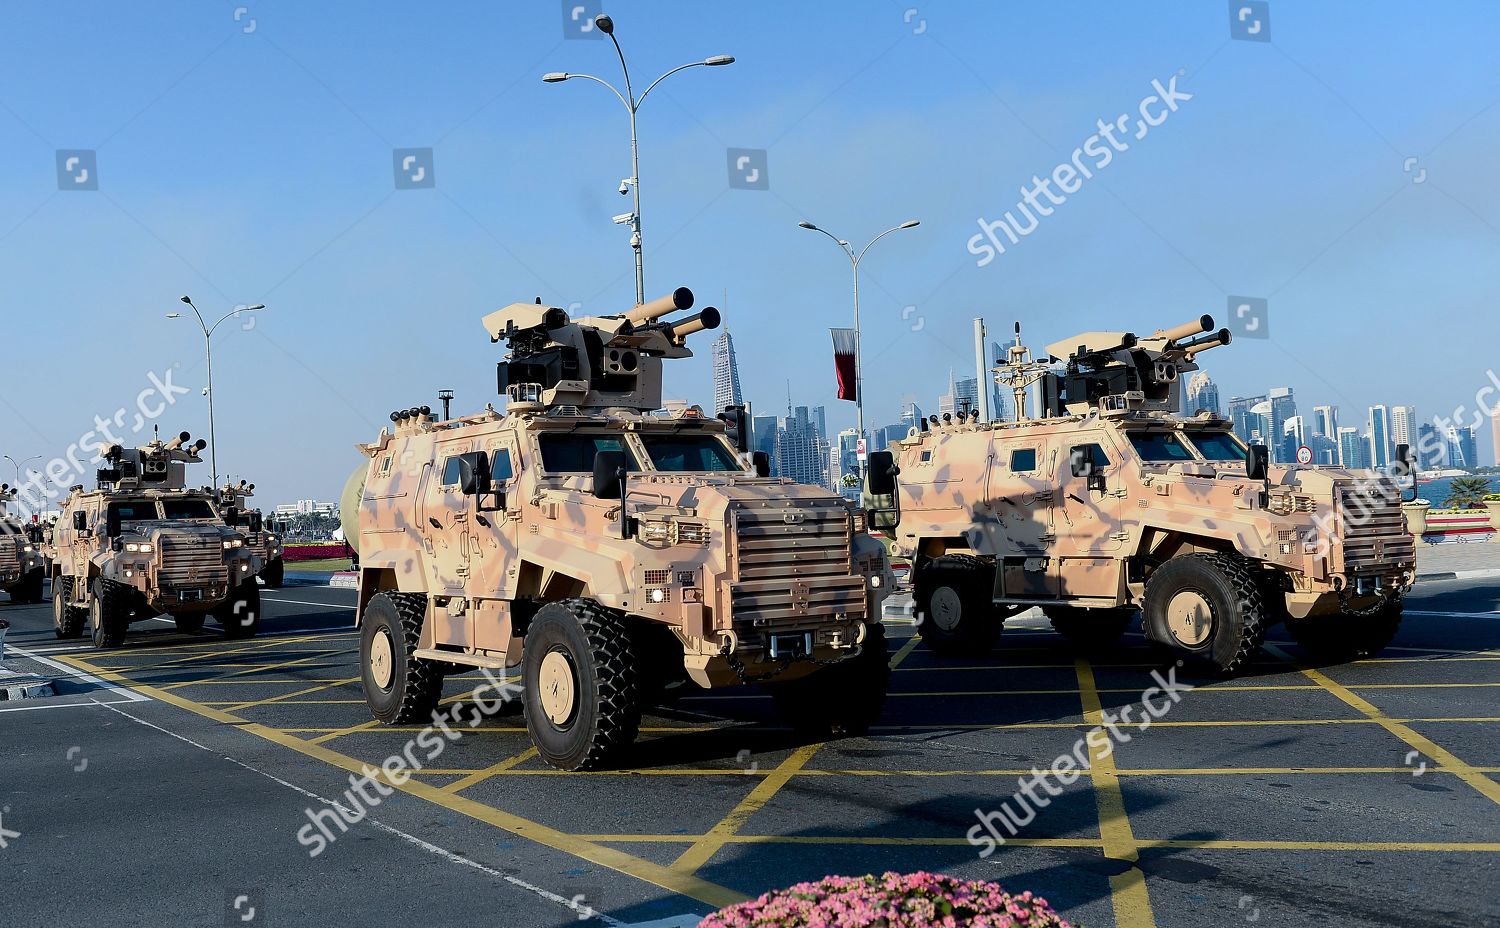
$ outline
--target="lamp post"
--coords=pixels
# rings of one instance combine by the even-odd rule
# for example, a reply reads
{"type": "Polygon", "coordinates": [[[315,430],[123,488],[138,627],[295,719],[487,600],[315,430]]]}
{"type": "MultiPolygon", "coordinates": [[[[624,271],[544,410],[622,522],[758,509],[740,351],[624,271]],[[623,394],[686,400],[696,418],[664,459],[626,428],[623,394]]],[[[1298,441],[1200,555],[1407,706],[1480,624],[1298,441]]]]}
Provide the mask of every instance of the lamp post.
{"type": "MultiPolygon", "coordinates": [[[[209,406],[211,467],[212,471],[212,486],[218,488],[218,475],[216,459],[217,448],[214,412],[214,390],[213,386],[211,338],[214,331],[225,321],[242,313],[266,309],[263,303],[239,307],[222,316],[210,326],[205,321],[198,309],[187,295],[183,295],[179,300],[191,308],[196,319],[199,323],[205,339],[208,402],[209,406]]],[[[170,319],[182,318],[181,312],[172,312],[165,315],[170,319]]]]}
{"type": "MultiPolygon", "coordinates": [[[[862,382],[863,373],[862,368],[860,314],[859,303],[859,266],[868,250],[882,238],[894,232],[919,226],[919,220],[911,219],[880,233],[860,250],[856,252],[848,241],[840,238],[806,220],[799,222],[798,227],[822,233],[834,241],[850,260],[853,273],[853,303],[855,346],[855,398],[858,437],[861,441],[866,439],[863,415],[864,392],[862,382]]],[[[862,484],[865,474],[865,460],[859,460],[859,471],[862,484]]]]}
{"type": "Polygon", "coordinates": [[[40,460],[45,456],[41,455],[35,455],[19,462],[11,456],[7,454],[2,457],[11,463],[15,469],[15,482],[11,486],[19,488],[20,482],[21,468],[33,461],[40,460]]]}
{"type": "Polygon", "coordinates": [[[595,26],[612,41],[620,61],[625,85],[624,95],[607,81],[593,75],[564,72],[549,72],[543,76],[543,82],[556,83],[576,78],[594,81],[610,89],[628,110],[630,123],[631,176],[622,180],[619,189],[620,194],[633,193],[633,212],[615,218],[616,223],[629,223],[632,231],[630,242],[634,253],[637,306],[645,302],[642,251],[640,177],[638,155],[637,112],[653,88],[670,75],[689,68],[701,66],[715,67],[731,64],[736,60],[732,56],[720,55],[678,66],[657,77],[638,98],[634,95],[626,61],[619,43],[614,34],[614,26],[611,16],[601,13],[594,20],[595,26]]]}

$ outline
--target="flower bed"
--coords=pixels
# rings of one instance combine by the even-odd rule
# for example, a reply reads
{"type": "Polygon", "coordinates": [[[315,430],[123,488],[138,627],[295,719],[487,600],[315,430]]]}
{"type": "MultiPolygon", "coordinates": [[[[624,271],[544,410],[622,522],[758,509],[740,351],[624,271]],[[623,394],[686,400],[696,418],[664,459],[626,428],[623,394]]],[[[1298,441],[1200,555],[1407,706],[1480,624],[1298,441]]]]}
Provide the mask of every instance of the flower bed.
{"type": "Polygon", "coordinates": [[[707,917],[699,928],[1071,928],[1070,924],[1055,913],[1044,899],[1027,891],[1013,896],[994,883],[956,879],[945,875],[922,872],[905,875],[887,871],[883,876],[843,877],[832,876],[813,883],[801,883],[722,910],[707,917]]]}
{"type": "Polygon", "coordinates": [[[283,559],[288,562],[343,558],[348,556],[348,548],[342,543],[333,543],[329,544],[296,544],[286,545],[283,550],[283,559]]]}

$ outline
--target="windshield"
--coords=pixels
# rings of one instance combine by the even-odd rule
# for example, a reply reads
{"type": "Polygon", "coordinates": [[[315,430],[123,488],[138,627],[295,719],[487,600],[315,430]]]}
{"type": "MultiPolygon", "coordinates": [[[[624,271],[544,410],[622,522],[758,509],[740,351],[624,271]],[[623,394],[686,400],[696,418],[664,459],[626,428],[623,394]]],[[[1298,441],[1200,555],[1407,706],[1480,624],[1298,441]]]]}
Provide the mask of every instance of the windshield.
{"type": "Polygon", "coordinates": [[[166,520],[214,519],[216,515],[208,502],[201,499],[170,499],[161,501],[166,520]]]}
{"type": "Polygon", "coordinates": [[[1152,463],[1166,463],[1195,460],[1192,450],[1173,432],[1133,432],[1129,433],[1130,440],[1140,458],[1144,461],[1152,463]]]}
{"type": "Polygon", "coordinates": [[[741,472],[744,467],[721,440],[712,435],[647,434],[641,438],[656,469],[665,472],[741,472]]]}
{"type": "Polygon", "coordinates": [[[544,433],[539,438],[543,470],[552,473],[593,473],[595,454],[601,451],[619,451],[625,453],[627,471],[638,471],[639,466],[619,435],[603,434],[544,433]]]}
{"type": "Polygon", "coordinates": [[[150,500],[123,500],[109,502],[109,512],[117,514],[121,522],[154,520],[158,518],[158,514],[155,502],[150,500]]]}
{"type": "Polygon", "coordinates": [[[1232,433],[1193,432],[1189,434],[1192,442],[1206,460],[1217,462],[1241,462],[1245,460],[1246,450],[1232,433]]]}

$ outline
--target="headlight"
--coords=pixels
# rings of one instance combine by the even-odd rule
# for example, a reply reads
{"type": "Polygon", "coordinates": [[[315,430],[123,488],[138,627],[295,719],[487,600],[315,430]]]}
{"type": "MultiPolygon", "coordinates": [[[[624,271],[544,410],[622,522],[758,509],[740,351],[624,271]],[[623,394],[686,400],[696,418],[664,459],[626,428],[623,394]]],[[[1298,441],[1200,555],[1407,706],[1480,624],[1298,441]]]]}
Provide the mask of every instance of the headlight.
{"type": "Polygon", "coordinates": [[[883,583],[883,578],[878,574],[871,574],[869,580],[869,582],[872,589],[878,589],[882,587],[883,583]]]}
{"type": "Polygon", "coordinates": [[[244,547],[244,543],[243,539],[233,539],[228,541],[223,542],[223,548],[227,550],[244,547]]]}
{"type": "Polygon", "coordinates": [[[664,544],[670,543],[672,528],[670,523],[663,521],[647,521],[641,525],[641,536],[645,541],[664,544]]]}
{"type": "Polygon", "coordinates": [[[867,522],[866,513],[862,510],[852,513],[852,531],[856,534],[864,534],[867,530],[867,522]]]}
{"type": "Polygon", "coordinates": [[[35,547],[32,545],[25,545],[23,548],[24,553],[31,553],[35,551],[35,547]]]}
{"type": "Polygon", "coordinates": [[[125,545],[125,551],[133,553],[151,553],[154,549],[153,545],[148,542],[132,542],[125,545]]]}
{"type": "Polygon", "coordinates": [[[674,542],[680,544],[707,544],[710,539],[710,531],[706,524],[691,522],[676,522],[675,526],[676,530],[674,542]]]}

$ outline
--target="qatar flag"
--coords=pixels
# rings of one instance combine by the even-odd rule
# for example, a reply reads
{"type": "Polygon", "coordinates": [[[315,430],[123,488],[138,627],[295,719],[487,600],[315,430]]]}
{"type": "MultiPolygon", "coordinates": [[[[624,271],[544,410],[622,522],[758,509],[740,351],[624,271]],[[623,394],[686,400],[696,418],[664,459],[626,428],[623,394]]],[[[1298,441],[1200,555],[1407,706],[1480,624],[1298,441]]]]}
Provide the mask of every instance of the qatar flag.
{"type": "Polygon", "coordinates": [[[853,401],[857,400],[856,359],[856,349],[857,343],[855,330],[851,328],[835,328],[830,330],[832,335],[839,399],[853,401]]]}

